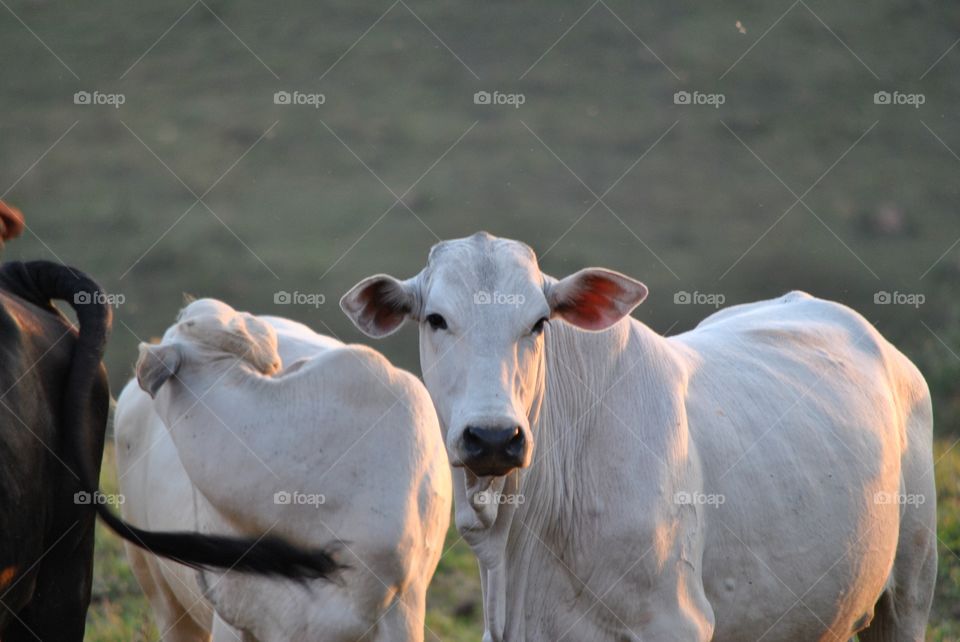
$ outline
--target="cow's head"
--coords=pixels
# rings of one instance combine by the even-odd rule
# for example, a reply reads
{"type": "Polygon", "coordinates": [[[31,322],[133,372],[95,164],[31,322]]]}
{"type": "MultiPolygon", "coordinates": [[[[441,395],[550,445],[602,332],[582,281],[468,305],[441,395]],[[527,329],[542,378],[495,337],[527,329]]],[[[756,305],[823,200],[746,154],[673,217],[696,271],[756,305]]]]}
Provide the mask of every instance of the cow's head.
{"type": "Polygon", "coordinates": [[[444,430],[451,465],[464,467],[478,477],[498,477],[530,464],[535,438],[531,430],[540,409],[545,374],[544,335],[545,325],[558,319],[590,332],[604,330],[628,315],[648,294],[645,285],[614,271],[589,267],[559,281],[541,272],[533,250],[519,242],[479,233],[467,238],[440,243],[431,250],[426,269],[406,282],[381,274],[364,279],[342,298],[340,305],[361,331],[375,338],[390,335],[409,317],[420,323],[420,353],[423,376],[444,430]]]}
{"type": "Polygon", "coordinates": [[[277,334],[271,326],[251,314],[237,311],[223,302],[213,299],[200,299],[190,303],[182,309],[175,324],[166,331],[161,342],[157,344],[140,343],[140,355],[135,370],[140,387],[154,398],[163,385],[175,375],[182,380],[192,368],[201,368],[215,359],[239,359],[250,368],[264,375],[272,375],[279,370],[281,362],[277,347],[277,334]]]}

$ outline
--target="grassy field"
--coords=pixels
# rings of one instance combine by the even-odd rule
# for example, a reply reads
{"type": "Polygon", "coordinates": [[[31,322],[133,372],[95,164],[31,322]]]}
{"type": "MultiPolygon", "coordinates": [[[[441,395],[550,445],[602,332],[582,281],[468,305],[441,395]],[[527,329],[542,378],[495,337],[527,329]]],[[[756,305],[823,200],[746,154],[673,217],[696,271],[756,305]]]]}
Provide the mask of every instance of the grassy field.
{"type": "MultiPolygon", "coordinates": [[[[957,214],[960,191],[960,46],[954,49],[960,4],[881,0],[869,6],[815,1],[630,3],[626,0],[461,4],[424,0],[398,2],[205,0],[73,3],[12,0],[1,8],[0,195],[24,209],[31,231],[4,250],[4,259],[50,258],[83,267],[119,298],[114,333],[106,358],[115,390],[129,377],[138,342],[163,333],[187,294],[219,297],[242,309],[287,316],[349,341],[361,340],[334,303],[357,280],[375,271],[409,276],[421,267],[431,243],[483,229],[528,241],[541,255],[544,269],[559,276],[592,263],[618,269],[646,281],[652,294],[635,315],[658,331],[676,334],[714,310],[709,300],[729,305],[798,289],[845,302],[861,312],[921,367],[934,393],[940,462],[942,564],[935,639],[960,640],[960,459],[952,445],[960,436],[960,218],[957,214]],[[523,94],[522,106],[475,104],[478,91],[523,94]],[[319,106],[274,103],[277,91],[324,94],[319,106]],[[277,305],[278,291],[323,295],[319,305],[277,305]],[[122,106],[74,103],[76,91],[124,97],[122,106]],[[923,96],[923,105],[875,103],[877,91],[923,96]],[[675,92],[724,97],[721,105],[675,104],[675,92]]],[[[151,622],[116,542],[102,532],[90,641],[151,639],[151,622]]],[[[429,627],[445,640],[478,640],[477,574],[467,549],[453,537],[432,592],[429,627]]],[[[415,336],[410,327],[377,346],[398,364],[418,372],[415,336]]]]}

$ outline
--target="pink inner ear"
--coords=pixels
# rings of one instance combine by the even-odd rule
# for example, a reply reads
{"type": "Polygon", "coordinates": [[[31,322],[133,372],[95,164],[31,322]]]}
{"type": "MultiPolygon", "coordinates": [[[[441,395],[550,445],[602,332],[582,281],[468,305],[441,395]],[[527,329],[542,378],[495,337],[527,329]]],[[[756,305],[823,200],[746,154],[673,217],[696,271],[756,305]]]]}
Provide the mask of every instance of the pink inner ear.
{"type": "Polygon", "coordinates": [[[404,314],[387,307],[376,308],[373,321],[375,326],[383,329],[392,328],[398,325],[404,319],[404,314]]]}
{"type": "Polygon", "coordinates": [[[618,321],[622,314],[616,303],[618,297],[625,292],[614,280],[597,275],[590,275],[584,277],[582,282],[570,296],[567,300],[557,306],[555,311],[570,322],[579,327],[590,330],[598,330],[606,328],[618,321]]]}
{"type": "Polygon", "coordinates": [[[360,293],[360,299],[363,305],[363,315],[372,326],[385,330],[394,328],[400,324],[409,312],[409,307],[394,293],[390,282],[384,280],[374,282],[360,293]]]}

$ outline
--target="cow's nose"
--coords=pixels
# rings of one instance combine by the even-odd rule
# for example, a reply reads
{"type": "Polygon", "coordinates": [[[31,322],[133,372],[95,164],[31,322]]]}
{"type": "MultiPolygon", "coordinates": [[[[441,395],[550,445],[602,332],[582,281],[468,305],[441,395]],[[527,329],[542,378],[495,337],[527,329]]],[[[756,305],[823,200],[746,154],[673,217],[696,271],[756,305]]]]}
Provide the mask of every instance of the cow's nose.
{"type": "Polygon", "coordinates": [[[493,427],[468,426],[463,432],[464,464],[477,475],[501,475],[515,468],[523,465],[526,448],[526,442],[523,431],[518,425],[507,428],[493,427]]]}

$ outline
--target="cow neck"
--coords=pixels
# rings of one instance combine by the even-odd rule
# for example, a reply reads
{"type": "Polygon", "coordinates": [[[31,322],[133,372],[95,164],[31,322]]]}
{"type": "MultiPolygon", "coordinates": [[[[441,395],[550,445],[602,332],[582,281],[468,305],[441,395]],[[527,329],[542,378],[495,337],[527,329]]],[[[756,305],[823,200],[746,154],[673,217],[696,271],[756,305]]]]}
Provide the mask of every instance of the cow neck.
{"type": "Polygon", "coordinates": [[[249,461],[250,453],[269,453],[270,431],[261,430],[257,424],[234,421],[243,415],[231,414],[259,397],[257,388],[266,384],[266,379],[258,375],[249,364],[232,356],[216,356],[205,362],[201,373],[196,370],[178,375],[181,390],[161,389],[159,410],[183,465],[193,484],[208,501],[231,519],[240,520],[249,503],[240,499],[251,495],[238,491],[238,484],[254,483],[252,477],[224,487],[222,483],[222,471],[225,465],[234,464],[241,467],[249,461]],[[223,442],[226,429],[232,436],[223,442]],[[208,454],[213,452],[218,454],[213,460],[208,454]],[[242,401],[234,401],[241,395],[242,401]]]}
{"type": "MultiPolygon", "coordinates": [[[[581,331],[560,321],[553,322],[545,334],[544,374],[531,423],[536,444],[532,465],[522,475],[520,492],[524,497],[521,531],[525,528],[536,529],[543,541],[555,546],[558,553],[569,549],[576,537],[577,528],[575,507],[584,491],[583,450],[603,407],[602,397],[619,377],[623,355],[631,339],[630,321],[626,320],[606,331],[597,333],[581,331]]],[[[512,530],[519,531],[517,523],[512,530]]]]}
{"type": "Polygon", "coordinates": [[[530,421],[536,443],[532,465],[522,471],[516,492],[524,498],[514,511],[502,511],[503,520],[509,520],[501,601],[506,611],[503,639],[514,640],[543,637],[540,630],[526,631],[526,626],[542,627],[530,613],[545,613],[573,582],[576,589],[582,580],[570,580],[570,573],[583,578],[592,566],[589,557],[599,543],[597,517],[590,509],[617,475],[600,462],[617,459],[596,451],[597,435],[606,435],[598,447],[605,448],[640,437],[645,446],[636,462],[635,475],[648,471],[651,488],[661,488],[658,471],[676,470],[676,466],[657,466],[658,459],[674,462],[685,459],[688,452],[681,403],[685,395],[685,375],[679,356],[668,340],[636,320],[627,319],[600,333],[579,331],[561,322],[553,322],[545,335],[544,378],[530,421]],[[618,406],[629,400],[644,412],[642,420],[636,415],[614,416],[625,411],[618,406]]]}

